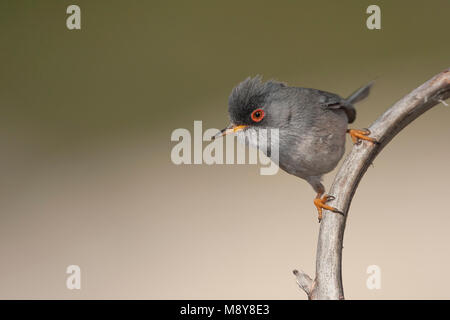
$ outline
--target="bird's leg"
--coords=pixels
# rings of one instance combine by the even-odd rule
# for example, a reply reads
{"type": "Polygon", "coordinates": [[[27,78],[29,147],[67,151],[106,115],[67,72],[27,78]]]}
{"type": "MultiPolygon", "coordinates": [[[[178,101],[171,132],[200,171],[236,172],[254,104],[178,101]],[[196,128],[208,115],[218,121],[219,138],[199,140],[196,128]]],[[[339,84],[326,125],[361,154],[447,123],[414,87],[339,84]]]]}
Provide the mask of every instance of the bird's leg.
{"type": "Polygon", "coordinates": [[[322,196],[323,193],[317,193],[317,195],[315,199],[314,200],[314,205],[316,206],[318,213],[318,217],[319,223],[321,222],[323,215],[323,209],[324,209],[337,213],[343,214],[344,213],[337,209],[326,204],[326,202],[330,200],[334,200],[334,197],[325,194],[322,196]]]}
{"type": "Polygon", "coordinates": [[[352,129],[348,129],[347,131],[350,135],[354,144],[356,144],[361,140],[365,140],[369,141],[373,143],[378,143],[377,140],[368,136],[371,132],[367,129],[361,130],[352,129]]]}

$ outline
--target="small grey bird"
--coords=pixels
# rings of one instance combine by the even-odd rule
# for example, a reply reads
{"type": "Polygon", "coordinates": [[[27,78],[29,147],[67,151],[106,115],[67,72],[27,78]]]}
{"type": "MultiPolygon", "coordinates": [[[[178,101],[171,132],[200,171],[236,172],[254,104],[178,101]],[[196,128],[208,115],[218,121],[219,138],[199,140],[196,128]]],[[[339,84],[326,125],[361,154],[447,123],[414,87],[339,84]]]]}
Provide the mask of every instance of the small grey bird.
{"type": "Polygon", "coordinates": [[[288,86],[284,83],[272,80],[263,82],[260,75],[253,78],[249,77],[234,88],[229,96],[228,109],[230,120],[230,125],[221,131],[217,136],[221,136],[233,133],[242,133],[249,129],[255,130],[277,128],[279,132],[279,156],[278,163],[279,167],[288,173],[306,180],[317,193],[314,203],[318,211],[319,223],[324,209],[343,214],[339,210],[325,204],[334,197],[325,194],[325,189],[321,181],[322,176],[334,169],[344,154],[345,147],[346,133],[349,132],[354,143],[364,140],[377,143],[375,139],[371,138],[369,130],[358,130],[348,129],[348,124],[354,122],[356,115],[355,104],[369,95],[372,83],[361,88],[345,99],[336,94],[314,89],[288,86]]]}

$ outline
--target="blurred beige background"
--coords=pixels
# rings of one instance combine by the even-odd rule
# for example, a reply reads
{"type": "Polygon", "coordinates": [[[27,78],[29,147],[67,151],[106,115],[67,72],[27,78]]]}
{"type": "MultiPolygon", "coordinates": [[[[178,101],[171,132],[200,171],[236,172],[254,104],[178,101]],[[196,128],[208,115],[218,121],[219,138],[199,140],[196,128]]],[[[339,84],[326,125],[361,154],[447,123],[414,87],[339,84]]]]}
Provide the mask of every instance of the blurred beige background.
{"type": "MultiPolygon", "coordinates": [[[[450,65],[448,39],[450,3],[446,1],[188,1],[9,1],[0,2],[1,69],[0,76],[0,171],[0,298],[42,298],[235,299],[305,299],[291,272],[295,267],[314,274],[316,240],[319,227],[312,201],[314,194],[308,183],[280,171],[276,176],[260,176],[257,165],[172,165],[170,133],[177,128],[193,129],[193,120],[203,120],[204,128],[222,128],[227,122],[227,99],[232,87],[249,75],[261,74],[299,86],[313,87],[346,95],[374,78],[378,79],[369,99],[358,105],[358,118],[354,127],[366,127],[399,98],[450,65]],[[372,32],[365,27],[366,7],[376,2],[382,9],[382,30],[372,32]],[[82,9],[82,30],[69,32],[66,27],[66,7],[76,2],[82,9]],[[70,291],[65,287],[67,265],[81,266],[82,289],[70,291]]],[[[450,282],[450,211],[447,205],[449,173],[450,108],[438,105],[403,131],[380,155],[363,179],[353,201],[346,229],[343,269],[344,286],[347,299],[448,299],[450,282]],[[367,266],[380,265],[382,275],[380,291],[366,289],[367,266]]],[[[333,178],[332,172],[325,181],[328,188],[333,178]]]]}

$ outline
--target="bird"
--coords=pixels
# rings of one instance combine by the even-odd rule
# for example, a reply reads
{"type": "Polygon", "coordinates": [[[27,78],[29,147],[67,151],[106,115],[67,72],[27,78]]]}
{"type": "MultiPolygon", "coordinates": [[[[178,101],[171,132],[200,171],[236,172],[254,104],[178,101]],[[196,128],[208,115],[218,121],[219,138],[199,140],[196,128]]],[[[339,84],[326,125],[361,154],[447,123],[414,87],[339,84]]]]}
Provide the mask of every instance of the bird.
{"type": "MultiPolygon", "coordinates": [[[[316,193],[314,204],[317,209],[319,224],[323,218],[323,208],[335,213],[344,214],[341,210],[327,205],[328,201],[333,200],[334,196],[326,194],[322,179],[323,175],[333,170],[344,155],[345,150],[346,134],[350,134],[353,143],[359,143],[363,140],[375,144],[379,142],[370,136],[371,132],[367,129],[351,129],[347,126],[355,121],[356,115],[354,104],[364,99],[369,95],[373,82],[358,89],[347,98],[343,98],[337,94],[316,89],[290,86],[283,82],[272,80],[263,81],[262,75],[247,78],[232,89],[228,102],[229,125],[218,133],[214,138],[232,134],[236,134],[242,137],[250,129],[258,131],[262,129],[278,129],[278,165],[281,169],[290,174],[305,180],[310,184],[316,193]]],[[[249,141],[248,134],[245,143],[255,146],[270,157],[270,150],[261,150],[261,144],[249,141]]]]}

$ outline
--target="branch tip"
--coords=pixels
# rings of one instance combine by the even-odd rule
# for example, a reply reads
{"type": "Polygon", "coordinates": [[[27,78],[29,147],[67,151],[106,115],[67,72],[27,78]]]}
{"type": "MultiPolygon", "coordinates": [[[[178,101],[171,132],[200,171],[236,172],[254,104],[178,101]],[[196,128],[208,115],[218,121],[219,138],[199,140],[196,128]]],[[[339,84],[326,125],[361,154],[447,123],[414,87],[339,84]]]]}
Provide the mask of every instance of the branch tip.
{"type": "Polygon", "coordinates": [[[308,275],[301,270],[300,271],[295,269],[294,271],[293,269],[293,273],[296,277],[296,281],[298,285],[308,296],[308,298],[311,294],[312,289],[313,281],[308,275]]]}

